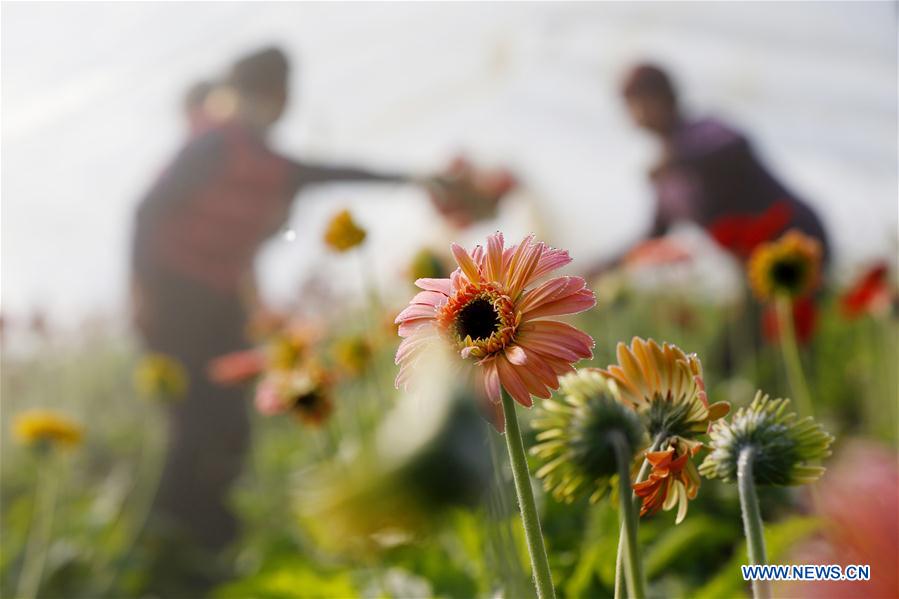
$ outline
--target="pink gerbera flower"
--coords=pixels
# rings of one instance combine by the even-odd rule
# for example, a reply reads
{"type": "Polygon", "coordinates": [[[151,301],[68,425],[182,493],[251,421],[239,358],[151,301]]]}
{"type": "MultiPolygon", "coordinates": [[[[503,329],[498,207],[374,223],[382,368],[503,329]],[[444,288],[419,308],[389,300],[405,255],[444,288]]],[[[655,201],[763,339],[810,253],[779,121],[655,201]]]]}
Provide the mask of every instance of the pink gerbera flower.
{"type": "Polygon", "coordinates": [[[396,362],[401,367],[395,384],[405,387],[417,358],[428,343],[440,337],[449,342],[462,358],[471,360],[488,398],[497,405],[501,400],[501,386],[521,405],[531,406],[531,395],[548,399],[557,387],[559,375],[572,370],[572,363],[592,356],[593,339],[570,325],[546,318],[581,312],[595,306],[595,298],[581,277],[564,276],[551,279],[531,289],[525,289],[552,271],[571,262],[567,251],[549,248],[529,235],[520,244],[505,248],[502,234],[498,232],[488,237],[486,250],[478,245],[471,253],[453,243],[452,252],[459,266],[448,279],[418,279],[415,284],[422,289],[396,319],[403,340],[396,354],[396,362]]]}

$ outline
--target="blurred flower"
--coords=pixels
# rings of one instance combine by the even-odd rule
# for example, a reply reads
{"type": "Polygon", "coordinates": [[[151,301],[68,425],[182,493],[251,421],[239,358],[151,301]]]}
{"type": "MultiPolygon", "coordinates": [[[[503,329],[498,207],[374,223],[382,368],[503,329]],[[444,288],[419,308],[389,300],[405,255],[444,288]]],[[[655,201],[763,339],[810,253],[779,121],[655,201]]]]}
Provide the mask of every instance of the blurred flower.
{"type": "Polygon", "coordinates": [[[849,318],[856,318],[864,314],[881,314],[889,312],[892,301],[892,293],[887,278],[888,272],[887,265],[881,262],[871,267],[841,296],[840,301],[843,315],[849,318]]]}
{"type": "Polygon", "coordinates": [[[420,352],[438,337],[443,337],[463,359],[473,358],[477,367],[476,372],[489,399],[496,403],[501,401],[501,385],[517,401],[526,407],[532,404],[531,395],[547,399],[558,385],[558,375],[572,370],[572,364],[580,359],[592,357],[593,340],[590,336],[567,324],[544,318],[584,311],[595,305],[595,298],[581,277],[557,277],[526,291],[525,287],[572,260],[566,251],[551,249],[527,236],[520,244],[505,249],[502,233],[488,236],[487,249],[477,246],[471,254],[455,243],[452,250],[460,267],[447,279],[419,279],[415,284],[423,290],[412,299],[409,306],[398,315],[399,333],[404,339],[396,353],[396,363],[402,365],[395,384],[405,387],[420,352]]]}
{"type": "Polygon", "coordinates": [[[773,300],[779,296],[783,296],[795,299],[810,294],[820,284],[821,256],[821,246],[817,240],[796,230],[790,230],[776,241],[760,244],[753,252],[748,263],[748,278],[754,293],[761,300],[773,300]]]}
{"type": "Polygon", "coordinates": [[[484,426],[465,390],[443,372],[433,372],[436,385],[421,388],[417,394],[404,394],[387,414],[375,433],[373,444],[344,462],[323,464],[300,492],[300,513],[306,526],[320,547],[346,552],[370,552],[412,542],[434,530],[453,508],[478,506],[493,475],[489,450],[484,443],[484,426]]]}
{"type": "Polygon", "coordinates": [[[328,224],[324,234],[324,241],[330,248],[338,252],[345,252],[361,244],[364,240],[366,236],[366,231],[358,226],[352,217],[351,213],[346,209],[337,213],[328,224]]]}
{"type": "Polygon", "coordinates": [[[680,244],[665,237],[644,241],[628,252],[624,259],[625,266],[629,267],[669,265],[691,261],[692,256],[690,252],[680,244]]]}
{"type": "Polygon", "coordinates": [[[804,598],[883,597],[899,597],[899,571],[896,567],[896,557],[899,553],[899,471],[895,450],[864,441],[854,441],[843,445],[839,454],[820,483],[813,505],[814,512],[825,524],[822,534],[804,542],[792,552],[787,562],[809,564],[871,565],[870,581],[806,581],[788,584],[778,596],[804,598]]]}
{"type": "Polygon", "coordinates": [[[647,452],[645,456],[652,466],[648,479],[634,485],[634,493],[643,500],[640,512],[641,516],[654,514],[661,509],[668,511],[678,506],[675,523],[679,524],[685,518],[688,508],[688,500],[696,498],[700,483],[699,474],[691,459],[702,447],[701,443],[688,441],[677,436],[669,440],[667,448],[654,452],[647,452]]]}
{"type": "Polygon", "coordinates": [[[716,220],[708,226],[709,234],[718,244],[738,257],[745,260],[749,258],[758,245],[773,239],[782,232],[789,224],[792,217],[792,210],[788,203],[781,201],[773,204],[760,215],[734,215],[722,217],[716,220]]]}
{"type": "Polygon", "coordinates": [[[645,431],[636,414],[619,401],[614,387],[598,369],[584,368],[560,378],[560,399],[549,399],[541,403],[532,425],[537,431],[537,444],[531,448],[531,453],[539,458],[543,464],[535,474],[544,481],[544,488],[560,501],[571,502],[581,493],[590,493],[590,501],[595,502],[602,498],[609,489],[610,481],[618,472],[613,435],[620,433],[633,453],[644,444],[645,431]]]}
{"type": "Polygon", "coordinates": [[[647,341],[634,336],[630,348],[623,343],[617,345],[618,364],[609,366],[604,372],[616,382],[623,401],[648,419],[647,427],[651,438],[678,436],[688,440],[707,432],[711,423],[726,415],[729,410],[728,402],[719,402],[709,405],[702,376],[702,368],[699,358],[694,354],[687,354],[673,344],[665,343],[660,346],[653,340],[647,341]]]}
{"type": "Polygon", "coordinates": [[[159,353],[154,353],[143,356],[135,370],[134,379],[136,388],[143,396],[156,399],[167,400],[181,399],[186,393],[189,385],[188,374],[180,362],[170,356],[159,353]]]}
{"type": "Polygon", "coordinates": [[[333,410],[331,376],[319,366],[311,365],[305,368],[286,372],[271,372],[256,387],[255,404],[259,412],[266,415],[285,413],[291,413],[300,421],[309,425],[320,425],[329,417],[333,410]]]}
{"type": "Polygon", "coordinates": [[[373,353],[371,346],[365,337],[357,335],[343,338],[337,341],[333,349],[334,356],[339,366],[347,373],[354,376],[357,376],[365,372],[371,362],[373,353]]]}
{"type": "MultiPolygon", "coordinates": [[[[797,341],[801,343],[807,343],[812,337],[815,331],[818,315],[817,305],[812,297],[806,296],[792,301],[793,316],[792,320],[797,341]]],[[[780,343],[782,338],[780,328],[780,324],[776,305],[766,305],[762,317],[762,328],[764,336],[769,343],[780,343]]]]}
{"type": "Polygon", "coordinates": [[[251,349],[230,353],[211,360],[208,366],[208,375],[210,380],[219,385],[233,385],[252,380],[264,372],[267,364],[266,354],[258,349],[251,349]]]}
{"type": "Polygon", "coordinates": [[[413,257],[409,267],[409,273],[412,281],[424,278],[445,278],[449,276],[450,272],[449,266],[443,256],[429,248],[422,248],[413,257]]]}
{"type": "Polygon", "coordinates": [[[698,470],[707,478],[720,478],[728,482],[736,481],[738,460],[742,449],[748,446],[755,448],[753,472],[755,482],[761,485],[800,485],[815,481],[824,473],[824,467],[807,465],[830,455],[830,447],[834,438],[823,430],[810,416],[799,420],[794,412],[788,412],[790,399],[771,399],[759,391],[749,406],[738,410],[729,423],[725,421],[716,422],[710,432],[710,446],[713,450],[705,459],[698,470]]]}
{"type": "Polygon", "coordinates": [[[295,323],[287,326],[281,331],[270,338],[266,346],[266,351],[268,355],[269,367],[274,370],[290,370],[296,367],[307,357],[316,340],[317,334],[313,328],[295,323]]]}
{"type": "Polygon", "coordinates": [[[76,447],[82,442],[83,430],[81,426],[60,413],[43,409],[34,409],[17,414],[14,419],[13,430],[15,437],[23,444],[34,447],[52,447],[57,445],[65,447],[76,447]]]}

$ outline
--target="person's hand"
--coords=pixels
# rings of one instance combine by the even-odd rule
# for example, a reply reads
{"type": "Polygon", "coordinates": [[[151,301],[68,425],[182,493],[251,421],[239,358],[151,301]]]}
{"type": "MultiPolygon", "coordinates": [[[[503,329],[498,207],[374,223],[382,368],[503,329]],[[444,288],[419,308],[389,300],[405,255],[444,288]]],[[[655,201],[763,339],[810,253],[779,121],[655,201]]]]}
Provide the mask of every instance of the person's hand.
{"type": "Polygon", "coordinates": [[[517,183],[510,171],[503,169],[478,169],[463,157],[456,157],[444,173],[428,179],[425,184],[435,208],[445,219],[458,228],[463,228],[475,222],[495,217],[501,199],[516,187],[517,183]]]}

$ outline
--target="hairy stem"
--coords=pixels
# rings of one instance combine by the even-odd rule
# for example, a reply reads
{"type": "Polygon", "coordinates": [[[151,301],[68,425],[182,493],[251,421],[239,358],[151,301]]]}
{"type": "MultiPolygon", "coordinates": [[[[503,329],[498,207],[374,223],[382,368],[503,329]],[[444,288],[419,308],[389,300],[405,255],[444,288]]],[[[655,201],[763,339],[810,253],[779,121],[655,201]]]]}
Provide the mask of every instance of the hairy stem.
{"type": "MultiPolygon", "coordinates": [[[[745,535],[747,540],[749,562],[753,565],[766,565],[766,554],[763,527],[753,474],[754,448],[749,445],[741,450],[738,460],[737,480],[745,535]]],[[[754,599],[766,599],[770,597],[770,589],[767,581],[755,579],[752,583],[753,595],[754,599]]]]}
{"type": "Polygon", "coordinates": [[[537,594],[540,599],[553,599],[555,596],[548,559],[530,480],[526,457],[516,414],[514,401],[506,391],[502,389],[502,400],[506,429],[505,436],[528,549],[530,557],[537,594]]]}
{"type": "Polygon", "coordinates": [[[621,511],[621,536],[626,539],[623,562],[624,570],[628,593],[628,597],[635,599],[644,599],[646,595],[645,583],[637,538],[637,529],[638,523],[630,483],[630,464],[632,456],[632,451],[623,435],[614,432],[612,439],[618,468],[620,505],[621,511]]]}
{"type": "MultiPolygon", "coordinates": [[[[614,591],[614,595],[615,599],[620,599],[625,596],[624,591],[625,570],[624,567],[624,554],[626,550],[627,542],[627,537],[623,528],[620,532],[616,563],[616,571],[614,591]]],[[[636,478],[634,484],[644,481],[647,477],[651,468],[651,464],[645,458],[636,478]]],[[[648,451],[653,452],[658,451],[668,434],[663,432],[656,436],[651,446],[648,451]]],[[[632,502],[636,506],[637,500],[636,495],[632,494],[632,502]]],[[[629,480],[629,472],[628,475],[624,480],[629,480]]]]}

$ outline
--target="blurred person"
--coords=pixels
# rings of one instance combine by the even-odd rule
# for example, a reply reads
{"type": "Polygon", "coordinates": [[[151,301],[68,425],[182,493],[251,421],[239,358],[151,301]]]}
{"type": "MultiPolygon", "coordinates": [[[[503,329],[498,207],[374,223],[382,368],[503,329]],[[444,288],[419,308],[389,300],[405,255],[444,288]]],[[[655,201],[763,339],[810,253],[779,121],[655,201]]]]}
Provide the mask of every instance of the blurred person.
{"type": "MultiPolygon", "coordinates": [[[[651,239],[663,236],[678,221],[690,221],[704,228],[726,249],[739,256],[747,251],[743,246],[759,236],[758,242],[771,240],[789,229],[796,228],[821,242],[826,262],[830,253],[827,235],[820,219],[813,209],[777,178],[760,159],[747,136],[732,125],[712,117],[692,118],[685,113],[674,84],[664,69],[652,64],[639,64],[629,70],[624,79],[621,91],[631,118],[637,126],[655,136],[661,143],[661,156],[649,175],[655,194],[655,214],[646,237],[651,239]]],[[[618,263],[620,258],[597,267],[597,272],[618,263]]]]}
{"type": "MultiPolygon", "coordinates": [[[[190,378],[186,400],[170,406],[168,455],[153,513],[198,547],[217,552],[236,536],[237,522],[224,503],[227,490],[239,473],[248,442],[249,424],[243,390],[217,386],[204,375],[211,358],[248,347],[245,335],[249,320],[246,298],[254,295],[253,262],[262,244],[284,226],[294,196],[309,186],[334,182],[408,184],[416,181],[409,175],[371,172],[363,169],[316,165],[280,154],[270,147],[266,137],[288,105],[289,60],[281,50],[271,46],[237,59],[226,78],[228,99],[222,87],[216,104],[215,117],[210,123],[201,114],[202,130],[191,135],[178,154],[143,198],[137,210],[132,259],[135,323],[148,350],[172,356],[183,364],[190,378]]],[[[189,96],[189,115],[197,105],[193,91],[189,96]]]]}
{"type": "Polygon", "coordinates": [[[217,87],[213,82],[203,80],[192,84],[186,91],[183,101],[183,107],[188,126],[191,133],[199,133],[212,123],[209,112],[206,108],[207,101],[212,93],[217,87]]]}

